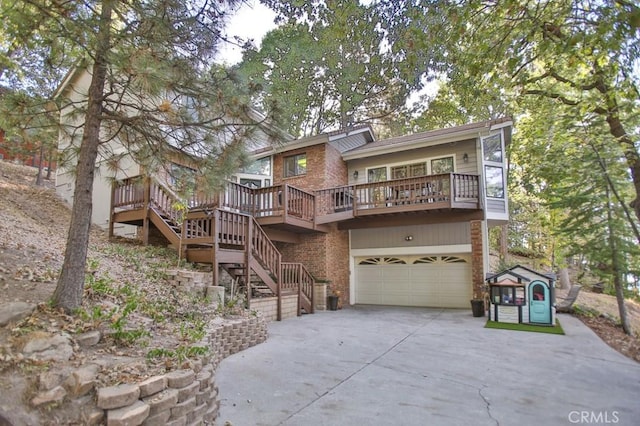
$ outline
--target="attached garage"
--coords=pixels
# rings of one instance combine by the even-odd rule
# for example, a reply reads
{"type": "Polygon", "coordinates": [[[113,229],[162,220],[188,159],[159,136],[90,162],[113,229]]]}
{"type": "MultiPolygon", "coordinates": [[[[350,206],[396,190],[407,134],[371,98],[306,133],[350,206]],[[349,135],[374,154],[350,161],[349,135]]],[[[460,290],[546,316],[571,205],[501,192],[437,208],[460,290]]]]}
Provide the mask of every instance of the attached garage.
{"type": "Polygon", "coordinates": [[[472,280],[471,263],[469,255],[446,255],[428,255],[355,257],[355,304],[368,304],[457,308],[467,308],[472,295],[472,280]]]}

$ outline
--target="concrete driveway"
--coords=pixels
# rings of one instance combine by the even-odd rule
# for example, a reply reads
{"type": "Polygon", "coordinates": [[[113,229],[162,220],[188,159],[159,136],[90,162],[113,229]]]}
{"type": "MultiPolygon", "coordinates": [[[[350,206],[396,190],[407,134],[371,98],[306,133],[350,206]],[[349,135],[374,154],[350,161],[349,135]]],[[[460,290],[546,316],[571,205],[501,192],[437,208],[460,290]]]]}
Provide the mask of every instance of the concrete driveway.
{"type": "Polygon", "coordinates": [[[314,314],[270,324],[268,341],[228,358],[221,363],[216,376],[221,398],[220,426],[228,422],[234,426],[257,425],[535,425],[605,424],[640,425],[640,365],[611,349],[577,319],[566,315],[558,316],[566,335],[484,329],[486,318],[472,318],[470,310],[449,310],[366,306],[314,314]]]}

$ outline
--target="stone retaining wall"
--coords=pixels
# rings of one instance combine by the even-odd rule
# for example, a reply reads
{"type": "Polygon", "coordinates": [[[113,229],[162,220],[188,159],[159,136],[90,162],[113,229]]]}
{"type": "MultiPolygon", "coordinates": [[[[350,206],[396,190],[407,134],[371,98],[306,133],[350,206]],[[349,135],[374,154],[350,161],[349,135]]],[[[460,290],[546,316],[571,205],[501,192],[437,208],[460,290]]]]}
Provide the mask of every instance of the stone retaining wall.
{"type": "Polygon", "coordinates": [[[96,388],[95,383],[103,363],[97,360],[74,371],[69,375],[51,380],[51,375],[41,376],[39,387],[41,391],[32,401],[33,406],[56,402],[65,414],[64,422],[91,425],[105,424],[109,426],[130,425],[195,425],[212,424],[218,415],[219,408],[218,389],[215,383],[215,371],[221,360],[228,356],[265,341],[267,336],[266,320],[260,314],[248,318],[229,320],[216,319],[212,322],[208,334],[198,345],[211,347],[211,355],[182,364],[182,368],[152,377],[140,382],[100,388],[96,388]],[[95,389],[96,397],[92,397],[95,389]]]}
{"type": "MultiPolygon", "coordinates": [[[[264,297],[262,298],[255,298],[250,300],[250,309],[261,313],[266,321],[277,321],[277,297],[264,297]]],[[[298,295],[288,295],[282,297],[282,319],[296,317],[298,313],[298,295]]]]}

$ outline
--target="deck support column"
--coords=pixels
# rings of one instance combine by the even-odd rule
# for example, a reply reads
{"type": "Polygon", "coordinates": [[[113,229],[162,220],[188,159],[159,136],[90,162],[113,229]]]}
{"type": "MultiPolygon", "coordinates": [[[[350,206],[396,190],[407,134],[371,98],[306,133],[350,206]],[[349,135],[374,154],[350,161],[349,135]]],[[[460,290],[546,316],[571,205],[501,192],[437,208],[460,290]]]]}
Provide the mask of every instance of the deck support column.
{"type": "Polygon", "coordinates": [[[113,181],[111,187],[111,200],[109,217],[108,232],[108,237],[109,239],[113,238],[114,234],[114,225],[115,207],[114,209],[115,202],[116,186],[117,182],[113,181]]]}
{"type": "Polygon", "coordinates": [[[142,231],[142,242],[145,246],[149,244],[149,225],[150,217],[149,213],[150,199],[150,178],[145,176],[143,186],[143,207],[144,215],[142,231]]]}
{"type": "Polygon", "coordinates": [[[277,320],[280,321],[282,320],[282,264],[280,254],[278,254],[277,270],[278,274],[277,280],[276,285],[277,283],[277,320]]]}
{"type": "Polygon", "coordinates": [[[246,217],[246,232],[244,245],[245,253],[245,261],[244,278],[246,287],[247,295],[247,304],[249,309],[251,306],[251,285],[250,281],[251,275],[251,271],[250,266],[252,257],[251,254],[251,250],[253,234],[253,225],[251,217],[246,217]]]}
{"type": "MultiPolygon", "coordinates": [[[[212,286],[218,286],[219,280],[218,252],[219,246],[218,235],[219,213],[219,209],[214,209],[211,227],[212,240],[212,254],[211,252],[212,260],[211,258],[212,266],[212,286]]],[[[224,305],[224,300],[222,302],[224,305]]]]}

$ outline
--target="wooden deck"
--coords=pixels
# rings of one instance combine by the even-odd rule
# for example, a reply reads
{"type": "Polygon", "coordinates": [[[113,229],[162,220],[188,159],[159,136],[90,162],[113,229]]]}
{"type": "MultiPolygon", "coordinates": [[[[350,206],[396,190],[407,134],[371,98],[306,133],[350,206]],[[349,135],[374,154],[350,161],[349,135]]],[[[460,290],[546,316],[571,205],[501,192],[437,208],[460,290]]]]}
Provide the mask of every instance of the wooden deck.
{"type": "MultiPolygon", "coordinates": [[[[223,191],[209,195],[199,194],[186,201],[190,212],[206,212],[216,208],[252,216],[260,225],[292,233],[327,232],[326,224],[351,221],[355,219],[385,216],[390,219],[408,214],[465,213],[482,212],[479,176],[451,173],[322,189],[312,192],[302,190],[286,184],[254,189],[228,181],[223,191]]],[[[115,222],[136,224],[143,219],[149,206],[155,204],[165,206],[171,218],[179,214],[166,200],[167,196],[176,197],[152,185],[145,191],[142,178],[132,178],[114,189],[113,208],[115,222]]]]}
{"type": "Polygon", "coordinates": [[[372,216],[435,212],[462,210],[476,211],[481,209],[479,189],[479,178],[475,175],[449,174],[441,174],[421,177],[345,186],[316,191],[316,224],[344,221],[372,216]]]}

